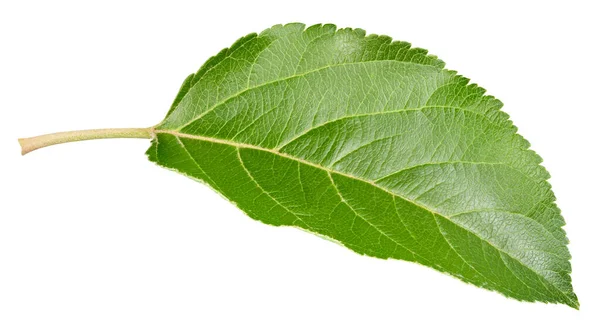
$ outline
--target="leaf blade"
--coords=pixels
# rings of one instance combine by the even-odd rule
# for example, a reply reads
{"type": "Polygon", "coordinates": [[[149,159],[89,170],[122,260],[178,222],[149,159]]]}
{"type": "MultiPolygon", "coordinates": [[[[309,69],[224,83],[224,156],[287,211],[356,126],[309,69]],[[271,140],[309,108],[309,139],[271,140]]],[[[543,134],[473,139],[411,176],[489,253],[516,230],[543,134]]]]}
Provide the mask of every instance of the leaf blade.
{"type": "Polygon", "coordinates": [[[332,238],[361,254],[419,262],[477,285],[521,300],[555,302],[579,306],[570,284],[570,264],[562,220],[539,157],[529,150],[529,143],[521,137],[501,109],[501,103],[454,72],[443,69],[443,62],[420,49],[410,49],[410,45],[355,30],[337,30],[332,26],[275,26],[259,35],[248,35],[206,64],[180,94],[165,121],[156,127],[156,138],[148,154],[152,161],[206,182],[253,218],[275,225],[294,225],[332,238]]]}

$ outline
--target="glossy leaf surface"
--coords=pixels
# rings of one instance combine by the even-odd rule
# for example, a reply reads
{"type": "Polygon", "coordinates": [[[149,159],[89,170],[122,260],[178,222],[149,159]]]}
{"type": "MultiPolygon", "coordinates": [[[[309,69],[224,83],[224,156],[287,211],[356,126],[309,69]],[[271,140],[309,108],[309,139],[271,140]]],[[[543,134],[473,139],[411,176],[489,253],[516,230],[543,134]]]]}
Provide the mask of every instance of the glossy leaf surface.
{"type": "Polygon", "coordinates": [[[361,29],[337,29],[332,24],[306,27],[300,23],[274,27],[245,37],[207,61],[199,71],[186,79],[165,120],[154,129],[156,135],[148,152],[150,160],[210,185],[251,217],[267,224],[296,226],[331,238],[359,253],[375,257],[400,259],[419,263],[518,300],[562,303],[578,308],[578,301],[571,287],[569,253],[562,219],[539,156],[529,149],[529,143],[518,135],[507,115],[499,110],[503,104],[453,71],[445,70],[443,62],[425,51],[385,36],[367,35],[361,29]]]}

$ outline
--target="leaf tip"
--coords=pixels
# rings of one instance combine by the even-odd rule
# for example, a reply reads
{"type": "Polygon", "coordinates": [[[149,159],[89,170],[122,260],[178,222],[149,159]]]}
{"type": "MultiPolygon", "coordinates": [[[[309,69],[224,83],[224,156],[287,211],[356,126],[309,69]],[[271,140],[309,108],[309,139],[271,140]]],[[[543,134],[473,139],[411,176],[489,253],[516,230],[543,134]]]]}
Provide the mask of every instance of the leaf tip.
{"type": "Polygon", "coordinates": [[[579,311],[580,309],[580,304],[578,298],[574,295],[573,294],[574,298],[572,299],[567,304],[567,305],[572,308],[579,311]]]}

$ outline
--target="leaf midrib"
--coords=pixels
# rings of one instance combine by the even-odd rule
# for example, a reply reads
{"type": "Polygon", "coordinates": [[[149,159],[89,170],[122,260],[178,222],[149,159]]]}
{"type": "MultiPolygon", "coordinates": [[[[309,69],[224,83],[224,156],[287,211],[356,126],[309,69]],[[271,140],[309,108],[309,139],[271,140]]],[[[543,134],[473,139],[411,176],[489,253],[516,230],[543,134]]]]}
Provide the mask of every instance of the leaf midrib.
{"type": "Polygon", "coordinates": [[[484,239],[474,232],[469,229],[462,226],[452,220],[451,218],[403,196],[403,195],[396,194],[382,186],[378,185],[373,181],[365,179],[346,173],[334,170],[330,168],[296,157],[292,155],[275,150],[254,145],[216,138],[197,135],[192,135],[175,131],[153,129],[154,134],[168,134],[180,138],[185,138],[227,145],[235,148],[239,150],[241,148],[252,149],[267,152],[320,169],[330,174],[333,173],[355,180],[367,183],[391,195],[402,199],[434,215],[440,216],[462,229],[472,234],[487,243],[498,251],[510,257],[524,267],[532,272],[544,283],[548,283],[560,293],[569,302],[575,306],[578,306],[578,303],[574,301],[562,290],[553,283],[546,279],[535,270],[525,264],[519,259],[490,242],[484,239]]]}

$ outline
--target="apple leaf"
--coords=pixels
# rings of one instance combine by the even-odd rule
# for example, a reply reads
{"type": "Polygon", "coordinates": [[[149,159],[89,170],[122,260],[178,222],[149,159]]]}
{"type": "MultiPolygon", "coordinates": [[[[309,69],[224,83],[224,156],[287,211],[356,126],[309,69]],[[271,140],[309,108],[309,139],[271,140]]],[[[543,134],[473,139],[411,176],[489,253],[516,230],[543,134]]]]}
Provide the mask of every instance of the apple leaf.
{"type": "Polygon", "coordinates": [[[578,309],[578,300],[572,289],[570,258],[564,224],[539,156],[534,153],[502,110],[502,103],[454,71],[446,70],[444,62],[423,50],[385,36],[367,35],[360,29],[338,29],[333,25],[317,25],[306,28],[303,24],[277,25],[258,34],[249,34],[208,60],[198,72],[187,77],[166,117],[159,125],[146,129],[118,129],[56,134],[21,140],[24,153],[50,144],[104,137],[138,137],[153,138],[147,154],[151,161],[209,185],[251,217],[266,224],[294,226],[327,237],[360,254],[381,258],[401,259],[425,265],[475,285],[521,300],[562,303],[578,309]]]}

